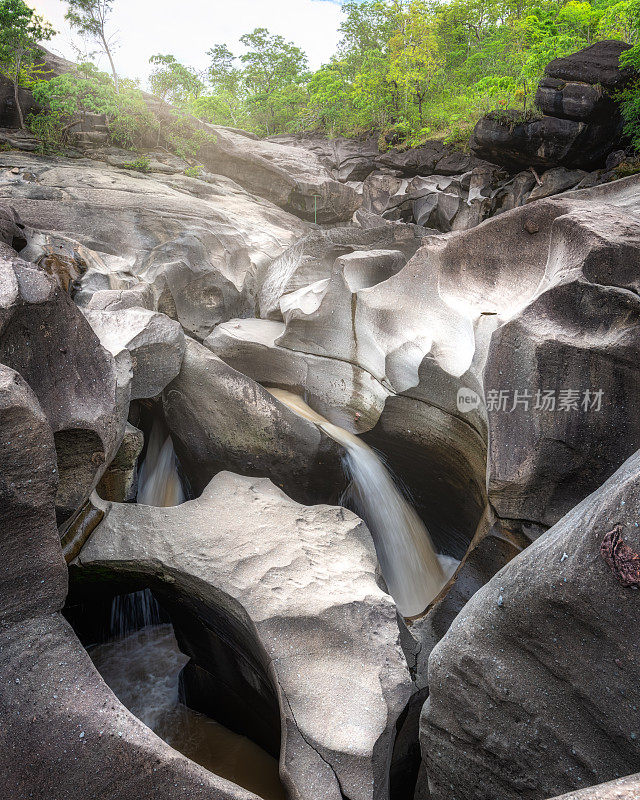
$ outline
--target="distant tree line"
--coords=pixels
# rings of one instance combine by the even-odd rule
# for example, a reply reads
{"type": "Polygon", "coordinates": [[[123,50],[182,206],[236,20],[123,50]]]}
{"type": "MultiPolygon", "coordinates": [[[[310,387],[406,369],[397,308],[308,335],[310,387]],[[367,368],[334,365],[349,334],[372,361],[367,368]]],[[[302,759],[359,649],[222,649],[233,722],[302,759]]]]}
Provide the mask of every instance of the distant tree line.
{"type": "MultiPolygon", "coordinates": [[[[535,115],[534,95],[545,65],[554,58],[570,54],[601,39],[616,38],[632,44],[623,61],[640,72],[640,0],[370,0],[344,2],[339,48],[330,62],[311,72],[305,53],[293,43],[260,27],[240,38],[238,52],[232,52],[226,44],[217,44],[208,51],[209,67],[200,74],[168,53],[152,56],[151,90],[176,108],[175,129],[170,130],[177,148],[194,149],[185,119],[190,114],[208,122],[242,128],[263,135],[313,130],[332,136],[379,132],[383,142],[416,144],[434,136],[453,142],[466,139],[478,118],[493,109],[517,108],[524,119],[535,115]]],[[[113,54],[113,33],[108,29],[114,0],[70,0],[67,20],[72,27],[107,56],[112,74],[103,73],[91,64],[81,64],[76,73],[44,81],[38,71],[37,42],[49,39],[55,31],[20,0],[0,0],[0,70],[17,86],[29,86],[48,113],[28,121],[41,138],[55,145],[56,137],[78,118],[78,113],[95,112],[107,115],[114,140],[129,147],[158,128],[136,82],[119,78],[113,54]]],[[[640,148],[640,86],[634,84],[622,98],[628,133],[640,148]]]]}

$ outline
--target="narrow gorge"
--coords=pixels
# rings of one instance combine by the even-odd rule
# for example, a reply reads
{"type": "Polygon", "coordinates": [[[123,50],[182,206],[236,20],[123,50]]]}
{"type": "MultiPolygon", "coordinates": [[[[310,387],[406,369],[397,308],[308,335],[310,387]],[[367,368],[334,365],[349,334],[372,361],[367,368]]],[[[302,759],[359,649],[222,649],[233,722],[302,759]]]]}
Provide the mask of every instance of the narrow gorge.
{"type": "MultiPolygon", "coordinates": [[[[130,153],[102,139],[104,120],[84,114],[73,144],[52,155],[10,117],[12,95],[0,105],[0,634],[0,796],[8,800],[260,800],[638,800],[640,789],[640,175],[615,172],[629,155],[610,90],[628,80],[618,62],[627,45],[610,39],[550,63],[537,94],[542,118],[510,124],[494,114],[479,121],[466,151],[434,139],[416,147],[380,147],[375,139],[291,134],[265,137],[192,119],[203,138],[197,169],[165,141],[143,147],[147,169],[132,166],[130,153]]],[[[147,94],[148,106],[164,126],[169,104],[147,94]]],[[[51,69],[62,76],[74,65],[48,53],[51,69]]]]}

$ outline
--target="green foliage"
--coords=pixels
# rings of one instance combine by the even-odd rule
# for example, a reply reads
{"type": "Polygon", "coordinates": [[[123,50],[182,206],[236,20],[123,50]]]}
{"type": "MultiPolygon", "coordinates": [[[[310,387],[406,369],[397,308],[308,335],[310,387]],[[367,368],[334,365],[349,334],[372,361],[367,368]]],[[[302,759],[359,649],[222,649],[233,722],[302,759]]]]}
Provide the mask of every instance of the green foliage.
{"type": "Polygon", "coordinates": [[[620,62],[621,66],[632,69],[635,73],[635,77],[629,86],[624,91],[620,93],[621,109],[625,124],[624,132],[629,138],[634,149],[640,152],[640,0],[633,0],[632,4],[633,8],[631,14],[633,38],[631,39],[634,43],[632,47],[621,55],[620,62]]]}
{"type": "Polygon", "coordinates": [[[601,39],[615,37],[633,43],[639,38],[636,23],[639,0],[354,0],[343,3],[342,38],[335,56],[313,74],[307,74],[305,56],[295,46],[261,28],[241,38],[247,52],[237,60],[224,44],[210,50],[209,90],[190,104],[191,112],[213,123],[240,126],[263,135],[298,130],[317,130],[330,135],[353,135],[378,130],[383,142],[419,143],[435,135],[461,145],[478,119],[489,111],[515,109],[520,120],[535,118],[534,95],[546,64],[555,58],[566,56],[601,39]]]}
{"type": "Polygon", "coordinates": [[[15,100],[21,125],[24,128],[24,119],[19,100],[18,87],[28,83],[37,71],[37,63],[42,55],[37,43],[50,39],[55,33],[53,27],[39,16],[21,0],[0,0],[0,72],[11,81],[14,87],[15,100]]]}
{"type": "Polygon", "coordinates": [[[192,101],[198,98],[204,88],[204,84],[194,71],[181,64],[171,55],[155,55],[150,58],[150,63],[155,64],[157,68],[152,73],[149,80],[153,91],[160,98],[180,107],[185,107],[192,101]]]}
{"type": "Polygon", "coordinates": [[[263,28],[259,28],[239,38],[246,51],[237,59],[226,45],[220,44],[207,51],[211,60],[207,75],[211,91],[190,102],[190,110],[197,116],[212,123],[246,128],[260,134],[270,135],[296,127],[299,112],[307,98],[307,59],[302,50],[278,35],[273,35],[263,28]]]}
{"type": "Polygon", "coordinates": [[[149,109],[139,88],[131,81],[120,81],[120,91],[116,92],[114,82],[108,74],[101,72],[92,64],[81,64],[75,72],[57,76],[47,81],[37,81],[32,88],[35,100],[45,109],[44,113],[29,116],[29,127],[40,140],[43,150],[59,151],[69,139],[74,129],[87,113],[102,114],[106,116],[109,133],[112,142],[126,148],[135,148],[140,141],[157,131],[159,127],[157,120],[149,109]]]}
{"type": "Polygon", "coordinates": [[[113,42],[114,34],[109,35],[108,26],[114,0],[67,0],[68,7],[65,18],[78,33],[88,40],[96,43],[109,60],[116,93],[119,91],[119,80],[113,58],[113,42]]]}
{"type": "Polygon", "coordinates": [[[150,172],[150,160],[147,156],[141,155],[138,158],[130,162],[123,163],[121,166],[122,169],[126,169],[136,171],[143,173],[147,173],[150,172]]]}
{"type": "Polygon", "coordinates": [[[200,178],[202,174],[205,169],[202,165],[197,165],[186,168],[184,172],[185,176],[193,178],[200,178]]]}

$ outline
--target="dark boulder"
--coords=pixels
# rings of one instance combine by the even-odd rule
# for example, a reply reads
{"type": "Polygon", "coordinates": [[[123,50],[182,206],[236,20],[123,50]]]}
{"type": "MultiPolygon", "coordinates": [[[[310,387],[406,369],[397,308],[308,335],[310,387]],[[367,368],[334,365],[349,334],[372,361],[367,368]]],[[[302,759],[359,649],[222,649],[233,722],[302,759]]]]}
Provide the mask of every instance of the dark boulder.
{"type": "Polygon", "coordinates": [[[627,775],[640,765],[640,740],[637,709],[640,704],[640,646],[634,633],[640,624],[638,553],[640,549],[640,453],[636,453],[602,486],[504,568],[468,602],[444,638],[433,651],[429,663],[430,696],[422,711],[421,730],[423,769],[417,797],[435,800],[507,800],[544,798],[627,775]]]}
{"type": "Polygon", "coordinates": [[[20,259],[4,244],[5,250],[0,253],[0,362],[20,373],[35,393],[54,432],[60,477],[56,503],[59,523],[66,520],[81,504],[96,484],[118,448],[126,420],[126,409],[119,408],[116,393],[116,376],[113,358],[102,346],[86,320],[65,291],[39,268],[20,259]]]}
{"type": "Polygon", "coordinates": [[[560,166],[590,170],[603,166],[607,156],[618,145],[622,132],[622,123],[614,94],[629,80],[631,72],[620,68],[619,57],[629,46],[622,41],[609,40],[597,43],[567,57],[556,59],[547,66],[536,95],[536,103],[543,115],[540,119],[525,120],[518,111],[494,112],[478,121],[471,140],[472,152],[479,156],[514,169],[531,166],[549,168],[560,166]]]}
{"type": "Polygon", "coordinates": [[[608,154],[614,147],[620,132],[619,120],[613,119],[588,124],[581,121],[548,116],[528,121],[518,121],[518,112],[509,115],[504,112],[492,112],[477,123],[471,139],[471,146],[474,153],[482,158],[516,170],[524,167],[549,168],[564,166],[568,168],[594,169],[603,164],[608,154]]]}
{"type": "Polygon", "coordinates": [[[549,63],[545,69],[545,76],[568,82],[599,85],[605,89],[612,90],[621,88],[631,75],[631,70],[621,70],[619,63],[620,55],[626,50],[630,49],[630,45],[618,40],[604,40],[592,45],[566,57],[555,59],[549,63]]]}

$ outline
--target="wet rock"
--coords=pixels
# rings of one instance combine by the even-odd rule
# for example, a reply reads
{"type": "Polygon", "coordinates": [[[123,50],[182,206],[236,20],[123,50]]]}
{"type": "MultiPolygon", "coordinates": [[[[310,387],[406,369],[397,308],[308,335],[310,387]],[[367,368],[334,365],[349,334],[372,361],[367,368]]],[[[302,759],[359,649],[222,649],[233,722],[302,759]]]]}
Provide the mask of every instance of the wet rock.
{"type": "Polygon", "coordinates": [[[228,469],[252,476],[269,477],[296,499],[304,503],[332,496],[337,501],[345,482],[341,465],[341,449],[314,425],[288,410],[253,380],[224,363],[208,349],[192,340],[188,340],[180,375],[166,387],[163,397],[164,413],[181,463],[196,494],[200,493],[218,471],[228,469]]]}
{"type": "Polygon", "coordinates": [[[219,325],[203,343],[227,364],[261,384],[283,388],[305,397],[312,408],[336,424],[353,432],[367,430],[377,422],[389,392],[365,370],[340,360],[325,358],[281,347],[277,343],[277,339],[284,332],[285,324],[273,321],[242,319],[219,325]]]}
{"type": "Polygon", "coordinates": [[[35,393],[46,414],[55,436],[60,478],[56,503],[59,522],[67,519],[88,496],[117,450],[125,426],[127,397],[117,397],[116,376],[113,358],[101,345],[85,319],[64,290],[40,269],[24,261],[7,249],[0,256],[0,362],[20,373],[35,393]]]}
{"type": "Polygon", "coordinates": [[[144,444],[144,435],[139,429],[127,423],[122,441],[112,461],[103,475],[97,487],[98,494],[104,499],[116,502],[127,502],[135,499],[137,488],[137,463],[144,444]]]}
{"type": "Polygon", "coordinates": [[[637,641],[626,634],[640,623],[637,591],[624,584],[602,555],[603,541],[615,527],[630,550],[640,552],[640,536],[637,521],[640,510],[640,455],[636,453],[599,489],[583,501],[515,559],[471,598],[429,660],[430,697],[423,710],[421,733],[424,768],[422,785],[432,800],[457,796],[477,800],[492,798],[548,797],[623,776],[638,767],[640,740],[633,725],[637,717],[640,654],[637,641]]]}
{"type": "Polygon", "coordinates": [[[185,336],[179,323],[163,314],[137,307],[118,310],[99,311],[86,309],[84,314],[103,346],[118,360],[125,351],[125,361],[130,361],[132,370],[130,396],[132,400],[156,397],[179,374],[185,347],[185,336]]]}
{"type": "Polygon", "coordinates": [[[124,708],[103,682],[74,633],[60,613],[67,591],[67,573],[61,551],[54,506],[57,488],[56,451],[50,423],[35,394],[17,372],[0,365],[0,543],[4,555],[0,567],[0,712],[3,722],[0,734],[0,794],[6,798],[32,797],[41,800],[57,797],[74,800],[94,795],[123,800],[133,793],[168,800],[179,796],[196,800],[256,800],[255,796],[215,776],[178,754],[124,708]]]}
{"type": "MultiPolygon", "coordinates": [[[[343,509],[321,506],[303,507],[289,499],[268,481],[223,473],[216,476],[199,499],[170,509],[114,504],[83,549],[76,566],[89,578],[92,571],[122,576],[141,576],[194,612],[205,627],[223,638],[242,664],[243,673],[257,686],[259,677],[249,664],[262,661],[278,697],[282,729],[281,774],[295,796],[358,800],[387,797],[389,766],[396,722],[413,690],[398,642],[395,605],[377,586],[375,577],[376,559],[370,535],[359,518],[343,509]]],[[[201,670],[216,672],[215,652],[200,637],[197,663],[201,670]]]]}

